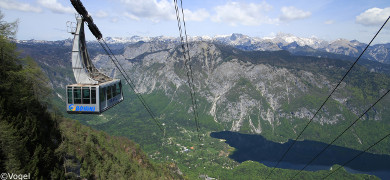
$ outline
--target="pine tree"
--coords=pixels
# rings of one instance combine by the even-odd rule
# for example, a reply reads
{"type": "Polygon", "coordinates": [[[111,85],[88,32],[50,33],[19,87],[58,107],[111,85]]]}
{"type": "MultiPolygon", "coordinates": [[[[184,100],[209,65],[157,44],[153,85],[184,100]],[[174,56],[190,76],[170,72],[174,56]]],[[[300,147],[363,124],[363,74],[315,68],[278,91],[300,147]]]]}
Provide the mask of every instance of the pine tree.
{"type": "Polygon", "coordinates": [[[48,179],[52,177],[63,178],[63,172],[59,170],[62,162],[60,156],[54,153],[60,142],[60,132],[56,126],[56,123],[51,116],[41,98],[45,95],[50,94],[43,84],[39,82],[44,76],[34,61],[30,58],[18,58],[15,44],[10,41],[15,36],[17,29],[17,21],[10,23],[3,21],[3,16],[0,11],[0,97],[0,168],[2,172],[6,172],[20,174],[25,174],[30,173],[32,179],[48,179]]]}

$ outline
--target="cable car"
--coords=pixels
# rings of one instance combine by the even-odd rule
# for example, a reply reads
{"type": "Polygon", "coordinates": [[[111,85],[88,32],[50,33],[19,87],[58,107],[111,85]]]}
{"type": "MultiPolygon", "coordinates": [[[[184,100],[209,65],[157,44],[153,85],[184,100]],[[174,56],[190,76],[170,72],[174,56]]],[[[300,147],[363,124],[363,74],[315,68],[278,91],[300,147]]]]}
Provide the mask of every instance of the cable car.
{"type": "Polygon", "coordinates": [[[99,114],[109,109],[124,100],[122,89],[122,84],[120,79],[114,79],[98,71],[98,70],[93,64],[88,53],[85,38],[84,27],[84,23],[87,22],[89,28],[95,37],[99,39],[103,37],[97,27],[93,22],[92,18],[85,9],[79,0],[71,0],[72,4],[80,15],[76,15],[77,25],[75,29],[71,27],[70,31],[74,36],[72,51],[72,67],[76,83],[71,85],[66,85],[66,108],[68,113],[89,114],[99,114]]]}

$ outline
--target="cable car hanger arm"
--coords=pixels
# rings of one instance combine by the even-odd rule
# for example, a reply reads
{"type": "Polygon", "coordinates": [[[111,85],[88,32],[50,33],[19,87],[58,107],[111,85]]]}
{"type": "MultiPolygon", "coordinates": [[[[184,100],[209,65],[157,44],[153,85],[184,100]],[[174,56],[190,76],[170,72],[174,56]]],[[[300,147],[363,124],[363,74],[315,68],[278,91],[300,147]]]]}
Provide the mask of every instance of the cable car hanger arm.
{"type": "Polygon", "coordinates": [[[83,20],[83,21],[87,22],[88,26],[88,27],[93,35],[99,40],[102,38],[102,35],[100,31],[96,25],[96,23],[95,25],[92,18],[89,14],[83,5],[80,0],[70,0],[72,5],[73,5],[76,11],[82,16],[83,20]]]}

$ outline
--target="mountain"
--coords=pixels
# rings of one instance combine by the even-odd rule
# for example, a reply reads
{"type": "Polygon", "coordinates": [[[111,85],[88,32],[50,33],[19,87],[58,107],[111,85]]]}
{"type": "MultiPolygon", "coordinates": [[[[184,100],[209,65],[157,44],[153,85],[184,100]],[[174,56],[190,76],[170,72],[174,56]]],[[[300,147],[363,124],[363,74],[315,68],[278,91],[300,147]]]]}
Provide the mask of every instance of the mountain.
{"type": "MultiPolygon", "coordinates": [[[[203,41],[195,41],[190,43],[191,62],[193,66],[196,91],[202,114],[224,129],[249,133],[275,134],[275,128],[284,122],[293,127],[286,132],[279,132],[287,136],[273,137],[280,140],[293,136],[306,119],[310,118],[316,110],[320,102],[331,89],[350,65],[349,61],[338,60],[329,58],[298,55],[284,50],[274,51],[244,51],[234,45],[224,45],[234,42],[242,45],[253,41],[247,36],[235,34],[229,37],[225,36],[216,37],[217,42],[203,41]]],[[[116,44],[112,46],[119,60],[128,71],[136,84],[138,93],[149,95],[158,94],[169,100],[168,107],[178,105],[183,108],[173,108],[175,112],[190,112],[184,64],[177,41],[157,38],[152,40],[120,45],[116,44]]],[[[388,76],[376,72],[358,65],[356,69],[332,97],[329,107],[325,106],[325,112],[319,114],[314,120],[320,126],[325,125],[329,126],[346,123],[346,120],[359,114],[365,107],[360,102],[370,102],[381,94],[388,86],[388,76]]],[[[70,66],[70,47],[53,42],[36,44],[24,43],[17,44],[24,54],[31,54],[39,63],[50,78],[53,88],[63,89],[66,84],[70,84],[74,82],[70,66]]],[[[108,75],[115,67],[94,42],[89,42],[88,48],[95,65],[108,75]]],[[[288,36],[280,36],[279,41],[284,40],[286,44],[290,42],[289,47],[302,48],[299,44],[305,45],[319,46],[325,42],[316,43],[308,39],[299,39],[288,36]]],[[[365,116],[366,120],[386,121],[388,114],[383,105],[365,116]]],[[[62,98],[66,95],[61,91],[57,91],[58,98],[62,98]]],[[[383,64],[375,67],[379,69],[388,67],[383,64]]],[[[167,115],[173,113],[161,110],[161,113],[167,115]]],[[[343,41],[337,41],[337,44],[350,44],[343,41]]],[[[358,143],[362,139],[354,137],[358,143]]]]}
{"type": "MultiPolygon", "coordinates": [[[[270,140],[283,143],[296,137],[316,111],[326,97],[348,69],[351,64],[350,60],[343,60],[335,57],[350,57],[324,52],[324,56],[317,56],[317,50],[307,45],[303,46],[295,41],[286,45],[290,50],[279,49],[269,40],[269,47],[275,47],[274,51],[259,51],[245,50],[237,45],[229,45],[230,41],[245,45],[253,44],[251,38],[241,35],[219,36],[220,40],[191,41],[189,45],[193,75],[199,115],[201,142],[197,142],[197,133],[192,115],[192,109],[182,51],[177,40],[168,38],[134,42],[110,44],[116,56],[136,85],[136,91],[141,94],[156,116],[164,125],[164,132],[160,132],[143,107],[128,87],[124,84],[125,101],[99,116],[64,115],[78,120],[82,123],[104,131],[112,135],[128,137],[141,145],[153,161],[175,162],[183,173],[193,179],[204,173],[215,176],[232,173],[228,169],[239,169],[248,164],[238,164],[227,157],[233,149],[222,142],[209,136],[210,132],[226,130],[252,134],[260,134],[270,140]],[[301,54],[301,49],[314,55],[301,54]]],[[[345,128],[386,90],[390,88],[390,79],[388,74],[379,73],[378,69],[387,65],[377,62],[374,70],[363,64],[355,67],[302,135],[302,139],[314,140],[327,143],[345,128]]],[[[64,85],[74,83],[69,54],[72,47],[56,44],[40,43],[30,44],[21,43],[17,44],[23,55],[32,55],[47,74],[57,94],[53,99],[64,113],[64,85]]],[[[341,146],[361,150],[373,143],[390,128],[388,106],[390,99],[387,97],[366,114],[356,125],[334,144],[341,146]]],[[[92,41],[87,44],[95,65],[108,75],[115,67],[110,60],[102,51],[97,43],[92,41]]],[[[370,152],[388,154],[389,139],[369,150],[370,152]]],[[[267,167],[261,167],[261,171],[268,172],[267,167]]],[[[117,78],[121,78],[121,74],[117,74],[117,78]]]]}
{"type": "MultiPolygon", "coordinates": [[[[354,58],[358,57],[367,45],[356,40],[351,41],[344,39],[339,39],[332,41],[323,40],[316,37],[304,38],[295,36],[291,34],[279,33],[272,37],[252,37],[242,34],[234,33],[230,35],[218,35],[213,37],[205,36],[200,36],[188,37],[189,41],[200,41],[215,42],[233,46],[242,50],[253,51],[251,50],[264,51],[271,51],[286,50],[293,53],[297,52],[296,49],[299,48],[300,55],[308,55],[313,56],[313,50],[315,50],[318,57],[327,53],[334,54],[343,55],[354,58]],[[305,48],[310,48],[306,50],[302,50],[305,48]],[[308,54],[301,54],[306,53],[308,54]]],[[[181,40],[176,37],[167,37],[163,36],[153,37],[147,37],[134,36],[130,37],[109,37],[105,38],[106,42],[110,44],[126,44],[135,43],[140,41],[147,42],[163,41],[164,42],[178,42],[181,40]]],[[[369,47],[363,57],[368,60],[383,63],[390,64],[390,58],[389,54],[390,50],[390,43],[386,44],[376,44],[369,47]]],[[[27,41],[18,41],[21,42],[29,42],[27,41]]]]}
{"type": "MultiPolygon", "coordinates": [[[[322,101],[349,67],[350,62],[334,59],[293,55],[287,51],[243,51],[233,47],[210,42],[191,42],[190,47],[190,55],[200,112],[209,121],[204,123],[220,125],[223,130],[227,130],[268,135],[276,140],[281,140],[294,137],[304,123],[311,118],[322,101]]],[[[168,100],[165,104],[161,104],[164,108],[156,107],[166,119],[177,119],[177,114],[191,112],[186,81],[186,73],[181,53],[181,49],[173,43],[170,44],[152,41],[127,46],[123,54],[118,55],[120,61],[130,74],[136,84],[137,92],[146,95],[158,94],[168,100]]],[[[350,76],[334,94],[324,109],[314,119],[316,126],[321,127],[338,128],[348,123],[366,108],[368,104],[389,88],[390,79],[387,75],[371,72],[362,66],[357,66],[350,76]]],[[[389,116],[386,110],[387,99],[365,116],[363,122],[368,123],[387,123],[389,116]]],[[[105,55],[97,56],[93,61],[97,66],[108,70],[114,68],[105,55]]],[[[361,146],[362,137],[351,134],[353,142],[344,142],[354,148],[361,146]]],[[[321,140],[324,134],[330,138],[329,130],[319,130],[321,135],[311,136],[307,134],[306,138],[321,140]]],[[[156,101],[163,103],[158,97],[156,101]]]]}
{"type": "MultiPolygon", "coordinates": [[[[229,36],[219,37],[214,38],[214,42],[215,41],[234,46],[243,50],[259,50],[264,51],[287,50],[294,53],[294,49],[298,47],[309,47],[321,53],[325,52],[330,53],[344,55],[352,57],[358,57],[363,50],[367,45],[356,40],[349,41],[344,39],[338,39],[334,41],[326,41],[315,37],[307,38],[296,37],[296,36],[289,34],[280,33],[273,37],[262,37],[264,38],[250,37],[245,35],[239,34],[233,34],[229,36]]],[[[369,60],[389,64],[390,62],[389,50],[390,44],[376,44],[369,47],[367,51],[363,57],[369,60]]]]}
{"type": "MultiPolygon", "coordinates": [[[[212,42],[198,41],[189,44],[194,83],[196,91],[201,134],[205,138],[204,142],[214,142],[207,137],[207,133],[213,131],[226,130],[252,134],[260,134],[276,142],[285,142],[296,137],[316,111],[319,106],[349,67],[351,62],[335,59],[293,55],[287,51],[243,51],[234,47],[212,42]]],[[[176,144],[193,144],[196,132],[183,57],[180,47],[173,42],[169,44],[158,41],[142,42],[126,47],[123,54],[117,56],[135,83],[137,92],[143,95],[161,121],[165,124],[166,132],[174,140],[163,140],[164,148],[173,150],[152,150],[149,152],[164,152],[170,157],[177,157],[184,163],[189,161],[181,159],[181,155],[175,155],[176,144]]],[[[315,118],[301,138],[319,141],[328,143],[353,121],[372,103],[390,87],[390,79],[388,75],[372,72],[363,66],[358,65],[334,94],[329,101],[315,118]]],[[[375,142],[376,138],[388,132],[390,115],[387,110],[390,99],[385,98],[358,123],[335,144],[357,149],[362,149],[375,142]]],[[[110,132],[129,132],[132,126],[138,126],[124,120],[118,125],[112,121],[102,123],[98,126],[110,132]]],[[[103,68],[110,69],[114,67],[104,54],[93,59],[93,62],[103,68]]],[[[133,113],[142,113],[138,110],[129,110],[137,106],[135,102],[126,105],[123,111],[116,111],[116,116],[126,119],[125,115],[117,115],[118,112],[127,112],[129,117],[133,113]]],[[[379,153],[388,153],[390,141],[386,139],[383,144],[374,147],[372,152],[379,153]]],[[[181,169],[186,173],[203,163],[199,160],[189,158],[191,163],[196,165],[181,169]]],[[[130,96],[129,101],[137,101],[134,96],[130,96]]],[[[208,156],[200,154],[200,158],[208,156]]]]}
{"type": "MultiPolygon", "coordinates": [[[[188,37],[189,41],[203,41],[219,43],[236,47],[242,50],[253,51],[253,50],[260,51],[273,51],[286,50],[294,54],[297,53],[300,55],[330,57],[334,58],[334,54],[345,56],[337,56],[337,58],[347,60],[351,57],[356,58],[358,57],[367,45],[356,40],[351,41],[344,39],[338,39],[334,41],[328,41],[320,39],[316,37],[304,38],[295,36],[291,34],[279,33],[272,37],[252,37],[242,34],[234,33],[230,35],[218,35],[213,37],[205,36],[200,36],[188,37]]],[[[133,44],[139,42],[154,42],[158,41],[167,43],[174,42],[179,43],[180,39],[176,37],[168,37],[164,36],[150,37],[133,36],[131,37],[106,37],[105,40],[108,44],[115,46],[125,46],[129,44],[133,44]]],[[[381,63],[390,64],[390,43],[385,44],[376,44],[369,47],[363,57],[368,60],[381,63]]],[[[63,45],[67,46],[72,44],[71,38],[61,41],[24,40],[15,40],[19,44],[40,44],[63,45]]],[[[92,44],[98,45],[96,41],[88,41],[92,44]]]]}

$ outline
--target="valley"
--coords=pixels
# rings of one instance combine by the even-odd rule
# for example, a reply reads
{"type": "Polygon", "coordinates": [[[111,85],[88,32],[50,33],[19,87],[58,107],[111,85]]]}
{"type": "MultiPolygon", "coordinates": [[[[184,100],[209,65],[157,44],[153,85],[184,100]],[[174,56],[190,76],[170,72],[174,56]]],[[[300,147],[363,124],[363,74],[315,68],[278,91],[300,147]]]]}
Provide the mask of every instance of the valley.
{"type": "MultiPolygon", "coordinates": [[[[137,92],[141,94],[163,124],[164,132],[159,130],[131,90],[124,85],[125,101],[101,115],[67,115],[63,106],[65,94],[65,85],[74,82],[71,66],[69,40],[54,43],[20,42],[17,45],[22,54],[32,56],[49,78],[55,104],[65,116],[79,121],[84,124],[116,136],[126,137],[137,142],[154,162],[174,162],[188,178],[194,179],[203,175],[219,179],[234,179],[234,176],[256,178],[268,173],[271,169],[262,164],[251,161],[240,163],[230,158],[235,149],[221,140],[210,137],[210,133],[218,131],[229,131],[250,134],[259,134],[271,141],[282,143],[295,138],[351,64],[349,60],[342,60],[331,57],[320,57],[316,55],[298,54],[288,50],[278,49],[271,51],[253,51],[253,49],[238,48],[222,41],[191,41],[190,46],[191,63],[193,68],[200,125],[201,140],[199,140],[192,114],[191,101],[185,75],[184,61],[177,41],[171,39],[157,38],[152,40],[123,43],[111,43],[114,52],[135,83],[137,92]]],[[[386,72],[389,65],[367,60],[355,68],[316,117],[313,122],[302,135],[300,140],[310,140],[328,143],[344,129],[390,87],[390,77],[386,72]]],[[[386,97],[370,111],[340,139],[334,144],[361,151],[388,132],[390,125],[390,98],[386,97]]],[[[88,47],[95,66],[108,75],[113,71],[114,66],[94,42],[89,42],[88,47]]],[[[390,140],[387,139],[369,151],[372,153],[389,155],[390,140]]],[[[326,175],[330,171],[323,170],[314,172],[304,171],[303,176],[309,179],[326,175]]],[[[294,170],[280,169],[280,173],[273,179],[287,178],[295,174],[294,170]]],[[[345,171],[340,171],[341,175],[351,178],[374,178],[371,176],[363,176],[350,174],[345,171]]],[[[117,71],[116,78],[122,78],[117,71]]]]}

